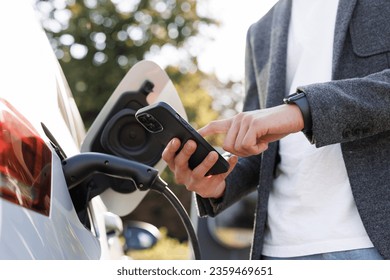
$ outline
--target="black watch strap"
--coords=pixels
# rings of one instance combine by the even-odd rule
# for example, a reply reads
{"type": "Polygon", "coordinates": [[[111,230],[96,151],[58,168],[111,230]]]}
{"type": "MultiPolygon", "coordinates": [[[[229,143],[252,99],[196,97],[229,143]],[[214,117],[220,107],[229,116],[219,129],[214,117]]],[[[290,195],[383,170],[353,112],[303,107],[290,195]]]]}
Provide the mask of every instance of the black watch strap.
{"type": "Polygon", "coordinates": [[[284,104],[295,104],[298,106],[302,113],[304,121],[304,127],[302,131],[306,134],[311,134],[312,132],[312,121],[310,109],[309,104],[307,100],[306,95],[304,92],[297,92],[295,93],[290,95],[283,99],[284,104]]]}

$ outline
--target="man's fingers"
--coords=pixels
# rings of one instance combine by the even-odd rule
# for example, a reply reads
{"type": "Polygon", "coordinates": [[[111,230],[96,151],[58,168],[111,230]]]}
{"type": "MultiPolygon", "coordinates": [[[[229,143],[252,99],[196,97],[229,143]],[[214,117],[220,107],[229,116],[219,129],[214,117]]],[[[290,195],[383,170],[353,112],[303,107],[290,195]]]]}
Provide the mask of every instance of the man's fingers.
{"type": "Polygon", "coordinates": [[[193,171],[193,177],[197,179],[202,179],[205,175],[212,167],[217,161],[218,159],[218,153],[214,151],[213,151],[211,152],[210,152],[202,162],[202,163],[197,166],[193,171]]]}
{"type": "MultiPolygon", "coordinates": [[[[227,176],[231,173],[239,159],[233,155],[227,159],[230,165],[229,169],[226,173],[222,173],[217,175],[204,176],[211,167],[209,164],[206,168],[205,164],[208,159],[206,158],[203,163],[196,168],[193,173],[190,179],[189,185],[187,187],[188,190],[193,191],[197,193],[202,197],[207,198],[218,198],[222,196],[226,187],[224,182],[227,176]],[[198,170],[200,172],[194,172],[198,170]],[[204,165],[203,167],[200,166],[204,165]]],[[[209,154],[210,163],[215,161],[218,157],[218,153],[213,152],[209,154]]]]}
{"type": "Polygon", "coordinates": [[[176,154],[179,149],[181,145],[180,140],[176,138],[173,138],[168,144],[164,150],[162,154],[162,159],[167,163],[169,168],[173,171],[175,168],[175,164],[174,162],[176,154]]]}
{"type": "Polygon", "coordinates": [[[223,120],[218,120],[210,122],[209,124],[198,130],[198,133],[202,135],[204,137],[214,134],[221,134],[225,133],[230,129],[232,121],[232,119],[227,119],[223,120]]]}
{"type": "Polygon", "coordinates": [[[196,145],[195,141],[191,140],[190,140],[185,143],[180,151],[176,156],[175,161],[176,166],[178,166],[181,168],[188,168],[188,162],[191,156],[195,151],[197,146],[196,145]]]}

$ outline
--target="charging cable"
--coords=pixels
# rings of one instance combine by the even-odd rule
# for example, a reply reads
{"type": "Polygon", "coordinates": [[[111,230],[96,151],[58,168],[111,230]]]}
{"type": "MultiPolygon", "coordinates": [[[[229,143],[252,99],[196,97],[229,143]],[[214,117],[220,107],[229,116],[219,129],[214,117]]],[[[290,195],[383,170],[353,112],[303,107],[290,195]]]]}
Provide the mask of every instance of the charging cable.
{"type": "MultiPolygon", "coordinates": [[[[183,205],[173,192],[169,189],[167,184],[158,174],[158,170],[147,165],[108,154],[88,152],[79,154],[63,160],[62,165],[65,178],[69,190],[76,188],[86,180],[91,179],[94,174],[103,174],[117,179],[130,180],[134,183],[137,189],[141,191],[151,190],[160,193],[167,199],[177,212],[186,230],[191,243],[195,259],[200,261],[201,257],[198,239],[191,221],[183,205]]],[[[131,193],[135,189],[123,187],[115,191],[123,193],[131,193]]],[[[103,192],[105,188],[100,188],[92,193],[96,196],[103,192]]]]}

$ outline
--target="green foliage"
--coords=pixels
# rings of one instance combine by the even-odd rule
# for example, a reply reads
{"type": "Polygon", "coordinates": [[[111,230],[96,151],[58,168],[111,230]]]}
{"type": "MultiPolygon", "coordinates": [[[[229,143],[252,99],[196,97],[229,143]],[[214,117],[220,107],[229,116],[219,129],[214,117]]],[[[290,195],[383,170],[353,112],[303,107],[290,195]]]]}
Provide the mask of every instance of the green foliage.
{"type": "MultiPolygon", "coordinates": [[[[149,54],[157,54],[167,46],[181,50],[186,55],[179,68],[183,76],[189,69],[196,69],[196,59],[189,49],[188,44],[189,40],[197,35],[202,26],[215,25],[216,23],[213,19],[200,16],[196,13],[197,7],[197,0],[79,0],[67,1],[65,6],[61,6],[59,0],[41,1],[37,0],[37,8],[41,12],[43,25],[64,71],[83,118],[88,128],[110,95],[129,69],[137,62],[143,59],[149,54]]],[[[171,79],[175,82],[176,76],[171,79]]]]}
{"type": "Polygon", "coordinates": [[[166,70],[169,76],[174,82],[174,84],[185,107],[188,118],[191,123],[195,128],[199,128],[205,125],[218,117],[218,113],[212,109],[211,105],[213,100],[210,95],[202,85],[202,81],[209,78],[204,73],[198,72],[192,73],[188,73],[184,76],[177,68],[169,67],[166,70]]]}
{"type": "Polygon", "coordinates": [[[191,253],[188,245],[186,241],[182,243],[175,239],[167,236],[167,228],[160,228],[160,232],[162,233],[162,237],[155,246],[149,249],[143,250],[134,250],[129,252],[128,256],[135,260],[186,260],[190,259],[190,255],[191,253]]]}

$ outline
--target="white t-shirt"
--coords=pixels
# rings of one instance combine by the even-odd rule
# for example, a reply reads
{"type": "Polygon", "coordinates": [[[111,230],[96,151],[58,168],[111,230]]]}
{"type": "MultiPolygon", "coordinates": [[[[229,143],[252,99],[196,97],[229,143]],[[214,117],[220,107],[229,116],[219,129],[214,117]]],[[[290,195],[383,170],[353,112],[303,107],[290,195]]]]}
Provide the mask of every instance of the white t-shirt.
{"type": "MultiPolygon", "coordinates": [[[[290,257],[308,255],[329,252],[373,247],[364,228],[354,202],[348,177],[339,144],[318,148],[310,144],[302,132],[289,135],[281,140],[279,153],[281,157],[281,161],[277,168],[278,173],[270,194],[268,212],[268,220],[264,243],[263,255],[277,257],[290,257]]],[[[286,94],[295,93],[297,86],[314,83],[331,81],[333,40],[338,0],[293,0],[291,20],[289,29],[286,94]]]]}

